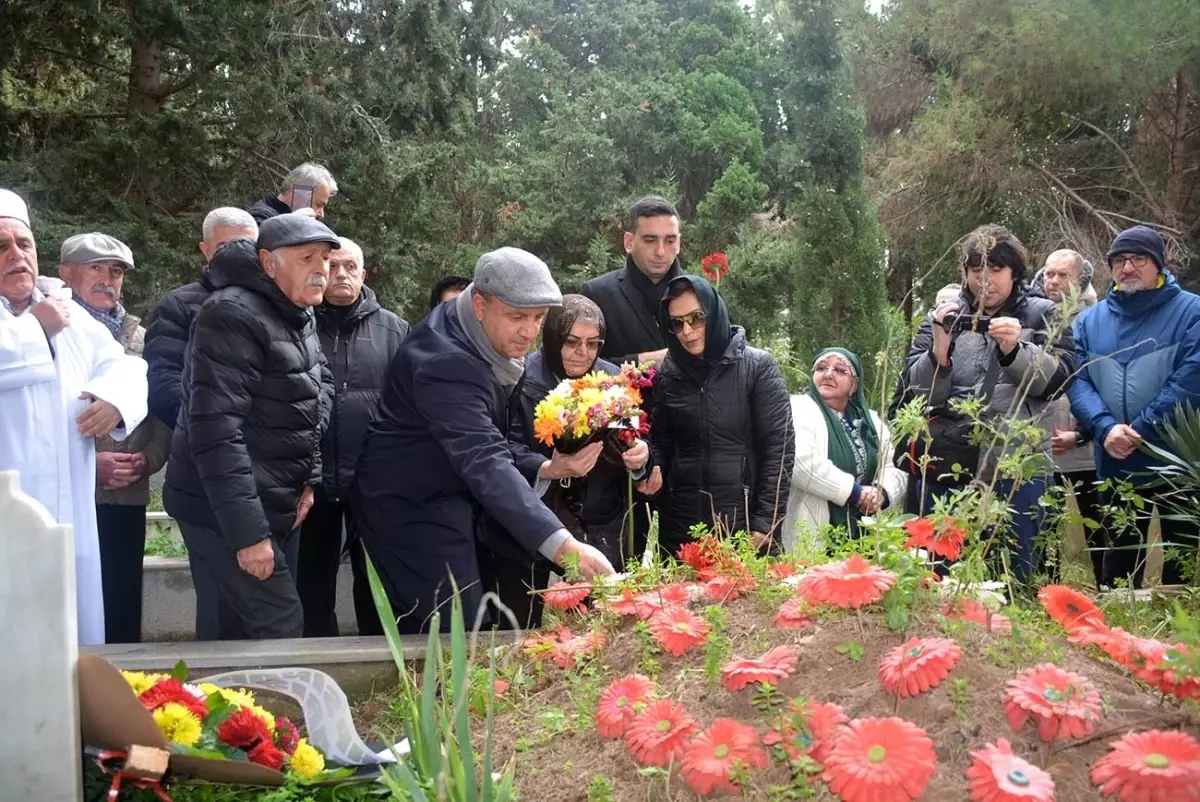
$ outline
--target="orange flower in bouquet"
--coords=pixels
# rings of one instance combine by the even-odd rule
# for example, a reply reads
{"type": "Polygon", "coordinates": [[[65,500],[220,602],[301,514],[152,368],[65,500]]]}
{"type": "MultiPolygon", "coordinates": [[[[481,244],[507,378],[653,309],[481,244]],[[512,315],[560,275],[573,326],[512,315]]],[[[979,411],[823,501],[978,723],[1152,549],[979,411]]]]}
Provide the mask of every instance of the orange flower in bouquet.
{"type": "MultiPolygon", "coordinates": [[[[619,376],[595,371],[575,379],[565,379],[535,406],[534,433],[539,442],[563,452],[573,452],[608,432],[617,433],[626,432],[635,436],[648,432],[641,390],[651,385],[655,374],[655,368],[625,364],[619,376]]],[[[633,438],[619,438],[627,446],[633,438]]]]}

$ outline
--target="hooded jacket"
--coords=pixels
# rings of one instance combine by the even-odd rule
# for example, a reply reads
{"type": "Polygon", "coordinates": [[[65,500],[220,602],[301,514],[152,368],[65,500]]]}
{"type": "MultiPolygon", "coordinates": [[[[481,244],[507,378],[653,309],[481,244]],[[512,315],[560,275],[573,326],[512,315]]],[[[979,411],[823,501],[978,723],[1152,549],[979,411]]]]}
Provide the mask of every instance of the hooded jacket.
{"type": "Polygon", "coordinates": [[[197,314],[185,359],[182,397],[164,489],[164,505],[173,518],[217,530],[231,550],[241,549],[271,536],[282,537],[293,531],[299,498],[304,487],[321,482],[320,442],[328,422],[332,395],[332,380],[320,348],[312,311],[294,305],[259,265],[255,243],[239,239],[224,246],[211,262],[209,277],[215,290],[197,314]]]}
{"type": "Polygon", "coordinates": [[[199,280],[171,291],[158,301],[153,311],[150,324],[145,335],[143,356],[148,365],[149,410],[154,417],[171,428],[175,426],[179,411],[183,365],[193,319],[214,288],[205,265],[202,271],[199,280]]]}
{"type": "Polygon", "coordinates": [[[257,224],[261,226],[263,222],[275,216],[289,213],[293,211],[290,206],[275,195],[267,195],[248,206],[246,210],[254,219],[257,224]]]}
{"type": "MultiPolygon", "coordinates": [[[[991,317],[1015,317],[1023,326],[1019,343],[1013,352],[1005,357],[992,337],[974,330],[961,331],[953,336],[950,367],[939,367],[933,355],[933,311],[923,320],[905,363],[911,395],[926,394],[930,417],[928,454],[936,460],[930,470],[939,478],[956,463],[984,480],[988,470],[1005,450],[1001,444],[996,453],[970,442],[975,422],[952,409],[951,402],[957,399],[987,398],[983,417],[994,422],[1011,417],[1037,421],[1048,430],[1052,423],[1047,412],[1051,399],[1065,388],[1075,368],[1075,352],[1070,328],[1055,324],[1057,313],[1054,304],[1046,299],[1029,296],[1021,285],[1015,285],[1009,297],[991,317]],[[1054,342],[1048,340],[1058,327],[1063,329],[1054,342]]],[[[962,314],[975,315],[980,304],[965,285],[958,299],[962,314]]],[[[925,442],[910,443],[910,454],[920,459],[926,452],[925,442]]],[[[1049,456],[1048,431],[1041,448],[1049,456]]]]}
{"type": "Polygon", "coordinates": [[[789,396],[783,376],[770,354],[747,344],[744,329],[730,325],[725,302],[705,279],[685,274],[670,281],[672,287],[682,281],[690,284],[706,313],[706,344],[703,358],[688,354],[670,328],[669,297],[663,295],[658,320],[670,352],[655,380],[654,408],[651,440],[656,462],[663,467],[663,484],[660,499],[660,543],[672,553],[691,539],[688,530],[697,523],[713,524],[714,512],[722,518],[729,531],[748,530],[774,534],[777,544],[785,515],[795,454],[789,396]]]}
{"type": "Polygon", "coordinates": [[[366,437],[369,424],[374,418],[391,359],[409,331],[408,323],[380,305],[373,291],[364,286],[358,299],[346,309],[323,304],[315,308],[317,327],[322,351],[331,371],[333,380],[333,400],[329,424],[321,446],[323,474],[322,495],[328,501],[341,501],[347,497],[353,480],[355,465],[366,437]]]}
{"type": "Polygon", "coordinates": [[[1125,460],[1115,460],[1102,447],[1111,429],[1120,422],[1132,426],[1145,441],[1164,446],[1156,427],[1172,416],[1177,403],[1200,405],[1200,297],[1183,289],[1172,274],[1165,273],[1163,287],[1129,294],[1112,287],[1104,300],[1081,315],[1074,324],[1076,355],[1082,370],[1069,391],[1072,413],[1092,440],[1099,478],[1142,476],[1155,464],[1154,458],[1138,450],[1125,460]]]}

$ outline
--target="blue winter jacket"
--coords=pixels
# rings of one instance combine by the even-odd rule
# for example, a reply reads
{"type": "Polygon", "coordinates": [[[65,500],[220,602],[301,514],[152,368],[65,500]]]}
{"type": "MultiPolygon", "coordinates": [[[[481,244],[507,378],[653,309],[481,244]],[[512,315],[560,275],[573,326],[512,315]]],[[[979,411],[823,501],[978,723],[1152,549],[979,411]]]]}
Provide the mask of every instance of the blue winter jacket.
{"type": "Polygon", "coordinates": [[[1166,273],[1162,288],[1129,294],[1112,289],[1103,301],[1080,315],[1073,326],[1079,373],[1069,390],[1072,413],[1093,440],[1099,478],[1126,478],[1139,473],[1139,479],[1149,479],[1155,459],[1138,450],[1125,460],[1114,460],[1102,446],[1110,430],[1120,422],[1132,426],[1146,441],[1162,445],[1156,426],[1172,415],[1178,402],[1200,406],[1200,296],[1184,290],[1170,273],[1166,273]]]}

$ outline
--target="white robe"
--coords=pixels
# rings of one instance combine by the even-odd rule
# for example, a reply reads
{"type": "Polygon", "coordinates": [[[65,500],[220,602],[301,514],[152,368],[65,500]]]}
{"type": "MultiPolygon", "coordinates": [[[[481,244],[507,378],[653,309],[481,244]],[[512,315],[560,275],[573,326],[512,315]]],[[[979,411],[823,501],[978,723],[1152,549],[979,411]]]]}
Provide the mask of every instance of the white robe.
{"type": "MultiPolygon", "coordinates": [[[[37,319],[27,312],[16,317],[0,302],[0,470],[18,470],[21,490],[41,502],[57,523],[73,525],[76,569],[78,629],[81,644],[102,644],[105,639],[100,557],[95,508],[96,467],[94,441],[79,434],[76,419],[91,403],[78,397],[85,392],[114,405],[122,416],[121,427],[111,433],[119,441],[135,428],[147,415],[146,363],[140,358],[128,356],[112,334],[80,305],[71,302],[69,326],[52,338],[53,352],[37,319]]],[[[39,278],[34,303],[63,284],[55,279],[39,278]]]]}

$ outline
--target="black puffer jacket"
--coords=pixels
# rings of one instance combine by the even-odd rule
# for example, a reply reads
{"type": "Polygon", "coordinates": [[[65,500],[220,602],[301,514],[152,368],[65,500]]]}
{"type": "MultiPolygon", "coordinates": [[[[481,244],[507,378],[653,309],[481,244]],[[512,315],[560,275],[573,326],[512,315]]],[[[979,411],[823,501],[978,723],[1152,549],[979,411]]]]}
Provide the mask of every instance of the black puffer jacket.
{"type": "Polygon", "coordinates": [[[145,336],[143,357],[148,364],[149,410],[159,420],[173,428],[177,420],[181,393],[181,377],[191,324],[198,310],[214,289],[205,265],[198,281],[175,289],[159,300],[155,307],[145,336]]]}
{"type": "Polygon", "coordinates": [[[372,290],[364,285],[359,299],[347,308],[321,304],[315,311],[322,351],[332,373],[334,392],[329,426],[322,442],[323,496],[330,501],[340,501],[347,496],[353,480],[355,466],[367,434],[368,426],[374,418],[390,362],[400,344],[409,332],[409,324],[390,311],[382,308],[372,290]]]}
{"type": "Polygon", "coordinates": [[[258,225],[275,216],[289,213],[293,210],[288,204],[280,200],[274,195],[268,195],[249,205],[246,210],[254,219],[258,225]]]}
{"type": "Polygon", "coordinates": [[[222,248],[211,263],[209,277],[216,289],[197,314],[185,361],[182,399],[163,496],[167,511],[178,520],[219,530],[229,548],[237,550],[270,536],[286,536],[294,527],[297,504],[303,487],[321,483],[320,443],[328,421],[332,392],[331,378],[321,353],[313,313],[293,305],[260,267],[254,242],[235,241],[222,248]]]}
{"type": "MultiPolygon", "coordinates": [[[[785,516],[795,452],[789,397],[786,383],[771,354],[748,345],[743,328],[729,325],[723,301],[703,279],[686,275],[671,282],[688,281],[694,285],[708,314],[709,345],[725,346],[718,354],[706,358],[707,366],[699,373],[688,365],[673,333],[668,338],[670,353],[656,379],[651,440],[656,462],[663,467],[663,488],[660,500],[659,544],[672,553],[691,539],[687,530],[696,523],[712,524],[715,510],[731,531],[749,530],[773,534],[775,543],[780,541],[780,529],[785,516]],[[723,337],[712,334],[722,328],[729,333],[723,337]]],[[[661,319],[666,328],[666,298],[661,319]]]]}

